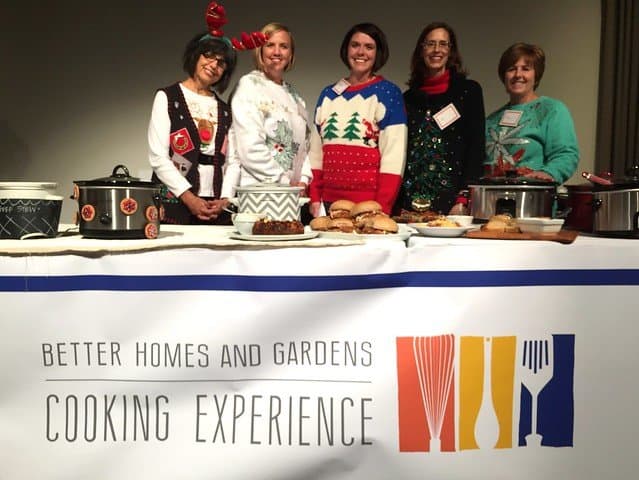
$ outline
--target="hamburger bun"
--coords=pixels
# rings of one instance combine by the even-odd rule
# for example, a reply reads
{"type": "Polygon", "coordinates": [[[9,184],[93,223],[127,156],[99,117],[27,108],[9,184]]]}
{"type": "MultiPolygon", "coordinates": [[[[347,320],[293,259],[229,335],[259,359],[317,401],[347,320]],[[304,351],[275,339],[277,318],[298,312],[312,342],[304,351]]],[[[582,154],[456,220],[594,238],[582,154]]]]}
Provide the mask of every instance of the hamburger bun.
{"type": "Polygon", "coordinates": [[[355,226],[351,218],[338,217],[330,220],[328,227],[328,231],[351,233],[355,230],[355,226]]]}
{"type": "Polygon", "coordinates": [[[329,211],[329,216],[332,218],[350,218],[351,214],[351,210],[355,203],[349,200],[343,199],[334,202],[330,204],[329,211]]]}
{"type": "Polygon", "coordinates": [[[391,218],[386,215],[374,215],[366,218],[363,225],[358,228],[358,233],[365,234],[394,234],[398,233],[399,228],[397,223],[391,218]]]}
{"type": "Polygon", "coordinates": [[[356,217],[364,215],[372,215],[382,213],[382,206],[376,201],[372,200],[368,200],[357,203],[352,207],[351,212],[351,217],[356,217]]]}
{"type": "Polygon", "coordinates": [[[329,216],[321,216],[312,219],[309,224],[312,230],[319,231],[327,231],[331,220],[329,216]]]}

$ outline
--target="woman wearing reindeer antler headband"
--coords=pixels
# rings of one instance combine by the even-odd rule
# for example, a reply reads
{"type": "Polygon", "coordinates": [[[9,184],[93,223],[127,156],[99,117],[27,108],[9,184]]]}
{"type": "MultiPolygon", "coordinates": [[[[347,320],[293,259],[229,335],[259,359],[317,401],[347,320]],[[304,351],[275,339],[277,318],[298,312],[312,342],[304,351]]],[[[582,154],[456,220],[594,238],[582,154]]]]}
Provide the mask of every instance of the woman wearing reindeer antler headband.
{"type": "Polygon", "coordinates": [[[227,21],[223,5],[212,1],[207,8],[205,15],[208,31],[198,34],[187,44],[183,56],[183,67],[188,76],[182,81],[158,90],[155,96],[148,132],[149,160],[154,172],[153,180],[162,184],[162,198],[164,209],[163,222],[181,224],[216,223],[229,223],[229,218],[219,217],[226,202],[220,199],[231,114],[228,106],[217,94],[225,91],[236,66],[236,50],[245,50],[255,48],[266,38],[258,32],[251,35],[242,34],[242,40],[224,38],[221,28],[227,21]]]}
{"type": "Polygon", "coordinates": [[[307,155],[310,136],[305,102],[293,86],[284,80],[284,74],[292,68],[295,58],[295,48],[293,36],[286,26],[276,23],[270,23],[261,30],[268,38],[265,44],[255,51],[256,69],[241,78],[232,97],[233,124],[231,130],[229,152],[230,163],[225,174],[222,197],[234,197],[234,187],[253,184],[264,181],[271,181],[287,184],[307,187],[312,177],[307,155]]]}

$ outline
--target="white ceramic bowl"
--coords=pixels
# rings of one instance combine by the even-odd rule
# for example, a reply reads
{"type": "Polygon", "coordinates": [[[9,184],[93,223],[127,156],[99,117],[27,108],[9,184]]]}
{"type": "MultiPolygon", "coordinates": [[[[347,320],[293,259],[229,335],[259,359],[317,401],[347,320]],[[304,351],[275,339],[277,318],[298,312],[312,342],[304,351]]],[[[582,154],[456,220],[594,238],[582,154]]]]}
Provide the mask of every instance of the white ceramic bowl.
{"type": "Polygon", "coordinates": [[[465,227],[470,226],[472,225],[474,217],[471,215],[447,215],[446,218],[452,221],[454,221],[458,223],[461,227],[465,227]]]}
{"type": "Polygon", "coordinates": [[[258,220],[267,216],[263,213],[254,213],[240,212],[232,215],[232,220],[233,224],[239,233],[243,235],[251,235],[254,223],[258,220]]]}
{"type": "Polygon", "coordinates": [[[564,223],[564,219],[553,219],[546,217],[523,217],[521,218],[517,218],[516,221],[520,229],[524,233],[556,233],[560,231],[564,223]]]}

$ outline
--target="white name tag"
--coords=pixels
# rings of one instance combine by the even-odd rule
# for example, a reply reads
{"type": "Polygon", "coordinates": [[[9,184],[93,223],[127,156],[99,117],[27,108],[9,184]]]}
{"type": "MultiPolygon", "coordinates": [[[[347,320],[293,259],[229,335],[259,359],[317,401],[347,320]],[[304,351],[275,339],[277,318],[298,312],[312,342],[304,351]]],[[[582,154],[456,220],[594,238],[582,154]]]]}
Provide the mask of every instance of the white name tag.
{"type": "Polygon", "coordinates": [[[460,118],[461,116],[455,107],[453,103],[451,103],[445,107],[435,114],[433,117],[440,129],[443,130],[460,118]]]}
{"type": "Polygon", "coordinates": [[[332,89],[336,94],[341,95],[350,85],[350,83],[344,79],[340,79],[332,88],[332,89]]]}
{"type": "Polygon", "coordinates": [[[523,112],[516,110],[505,110],[499,123],[500,126],[516,127],[519,122],[523,112]]]}

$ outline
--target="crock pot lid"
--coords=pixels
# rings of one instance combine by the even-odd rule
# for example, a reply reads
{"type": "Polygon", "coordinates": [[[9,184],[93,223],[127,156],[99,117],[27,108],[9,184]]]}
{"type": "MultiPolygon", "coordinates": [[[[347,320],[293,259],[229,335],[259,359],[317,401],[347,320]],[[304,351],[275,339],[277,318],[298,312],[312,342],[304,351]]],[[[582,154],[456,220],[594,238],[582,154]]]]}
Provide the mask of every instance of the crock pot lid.
{"type": "Polygon", "coordinates": [[[501,176],[499,177],[481,177],[476,184],[481,185],[520,185],[524,186],[527,185],[534,186],[555,187],[556,183],[519,176],[501,176]]]}
{"type": "Polygon", "coordinates": [[[98,178],[93,180],[83,181],[75,181],[76,184],[80,186],[114,186],[149,187],[158,187],[160,186],[152,182],[140,180],[139,178],[130,176],[129,172],[126,166],[122,165],[118,165],[114,168],[111,176],[98,178]]]}
{"type": "Polygon", "coordinates": [[[53,182],[0,182],[0,189],[5,190],[55,190],[57,187],[57,183],[53,182]]]}
{"type": "Polygon", "coordinates": [[[236,188],[236,191],[241,193],[250,192],[262,192],[267,190],[271,191],[282,192],[299,192],[303,190],[303,187],[299,186],[292,186],[274,182],[262,182],[254,184],[236,188]]]}
{"type": "Polygon", "coordinates": [[[626,169],[625,175],[620,177],[613,177],[612,181],[613,185],[606,185],[594,184],[593,189],[596,191],[601,191],[618,190],[639,188],[639,165],[633,165],[626,169]]]}

